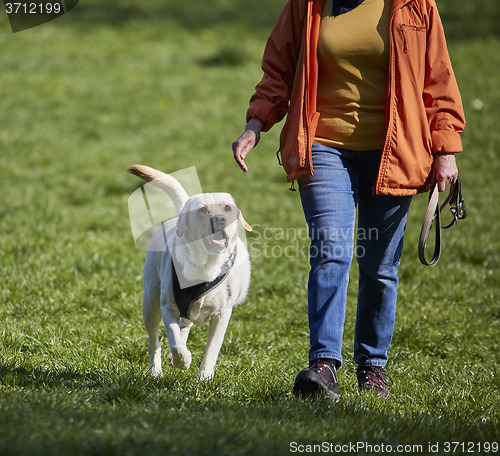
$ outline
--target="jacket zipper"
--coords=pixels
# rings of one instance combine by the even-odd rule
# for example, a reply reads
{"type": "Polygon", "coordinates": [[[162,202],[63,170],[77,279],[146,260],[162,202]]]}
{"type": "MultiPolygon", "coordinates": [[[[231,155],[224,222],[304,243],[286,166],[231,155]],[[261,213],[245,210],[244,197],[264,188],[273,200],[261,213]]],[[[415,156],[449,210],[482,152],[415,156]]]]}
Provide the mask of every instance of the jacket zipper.
{"type": "Polygon", "coordinates": [[[400,25],[400,30],[402,34],[403,38],[404,46],[404,53],[406,54],[408,49],[407,44],[406,36],[403,25],[401,23],[400,25]]]}
{"type": "MultiPolygon", "coordinates": [[[[309,135],[310,131],[309,103],[309,92],[308,83],[309,75],[308,68],[310,71],[310,58],[311,60],[310,52],[306,52],[306,59],[308,59],[305,70],[306,72],[304,79],[304,94],[303,103],[304,109],[303,116],[305,116],[304,129],[305,140],[306,148],[306,156],[308,155],[310,160],[312,160],[310,153],[311,148],[309,135]]],[[[314,13],[314,7],[312,1],[310,6],[309,4],[307,8],[311,8],[308,14],[310,14],[313,19],[314,13]]],[[[307,42],[307,48],[311,51],[310,33],[308,33],[309,38],[309,42],[307,42]]],[[[293,180],[289,189],[291,191],[296,191],[293,180]]],[[[309,170],[313,164],[310,163],[309,162],[309,170]]],[[[324,1],[320,4],[324,6],[324,1]]]]}
{"type": "MultiPolygon", "coordinates": [[[[387,127],[386,136],[383,149],[382,150],[381,159],[375,184],[372,188],[372,193],[376,194],[386,173],[387,163],[390,147],[392,131],[393,131],[393,114],[392,97],[395,96],[395,64],[394,34],[390,32],[390,63],[387,94],[387,127]]],[[[389,29],[393,31],[392,26],[394,20],[395,12],[391,14],[389,29]]],[[[402,25],[400,23],[400,29],[403,35],[404,41],[406,47],[406,41],[402,25]]]]}

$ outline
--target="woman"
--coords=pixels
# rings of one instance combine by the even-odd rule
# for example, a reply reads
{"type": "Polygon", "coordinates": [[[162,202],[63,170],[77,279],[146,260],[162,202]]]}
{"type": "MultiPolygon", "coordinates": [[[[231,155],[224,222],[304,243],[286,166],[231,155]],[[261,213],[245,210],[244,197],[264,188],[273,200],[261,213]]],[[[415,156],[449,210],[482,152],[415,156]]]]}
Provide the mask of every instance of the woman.
{"type": "Polygon", "coordinates": [[[264,75],[250,101],[245,131],[233,144],[234,158],[244,172],[248,170],[244,159],[259,140],[261,134],[287,115],[280,139],[281,160],[290,182],[297,180],[311,240],[308,292],[308,312],[310,332],[309,367],[298,374],[293,393],[305,397],[319,393],[338,398],[337,370],[342,366],[341,350],[349,269],[354,252],[359,266],[359,287],[354,342],[354,361],[356,365],[359,391],[372,391],[384,397],[389,396],[384,368],[394,329],[399,265],[406,219],[412,195],[426,190],[437,180],[440,192],[457,178],[455,154],[462,150],[460,135],[465,124],[460,96],[449,58],[442,26],[434,0],[289,0],[269,38],[263,58],[264,75]],[[355,248],[354,243],[356,211],[359,216],[355,248]]]}

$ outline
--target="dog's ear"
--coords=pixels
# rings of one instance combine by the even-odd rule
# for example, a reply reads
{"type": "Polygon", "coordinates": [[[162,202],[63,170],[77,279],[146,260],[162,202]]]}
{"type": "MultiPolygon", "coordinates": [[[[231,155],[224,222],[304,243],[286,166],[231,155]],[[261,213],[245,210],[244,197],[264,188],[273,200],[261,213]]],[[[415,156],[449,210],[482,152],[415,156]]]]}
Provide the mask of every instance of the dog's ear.
{"type": "Polygon", "coordinates": [[[184,205],[180,211],[178,216],[177,223],[176,233],[178,237],[183,237],[187,229],[188,223],[187,219],[189,214],[191,203],[190,199],[184,205]]]}
{"type": "Polygon", "coordinates": [[[178,237],[183,237],[186,229],[186,218],[187,216],[186,211],[182,211],[179,215],[177,222],[177,224],[176,233],[178,237]]]}
{"type": "Polygon", "coordinates": [[[238,215],[238,219],[242,224],[247,231],[252,231],[252,227],[247,223],[242,214],[241,210],[237,209],[238,215]]]}

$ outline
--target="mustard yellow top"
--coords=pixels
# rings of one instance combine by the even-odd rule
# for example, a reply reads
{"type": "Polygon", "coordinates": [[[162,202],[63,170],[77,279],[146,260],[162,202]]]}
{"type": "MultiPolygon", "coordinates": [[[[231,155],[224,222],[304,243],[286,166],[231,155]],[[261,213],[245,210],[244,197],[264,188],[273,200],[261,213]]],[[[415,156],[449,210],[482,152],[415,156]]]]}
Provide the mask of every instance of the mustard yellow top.
{"type": "Polygon", "coordinates": [[[385,113],[388,71],[390,0],[366,0],[353,10],[335,17],[330,16],[332,11],[332,0],[327,0],[323,11],[318,42],[318,55],[319,67],[317,109],[320,115],[315,141],[326,146],[355,150],[379,150],[383,148],[385,136],[385,113]]]}

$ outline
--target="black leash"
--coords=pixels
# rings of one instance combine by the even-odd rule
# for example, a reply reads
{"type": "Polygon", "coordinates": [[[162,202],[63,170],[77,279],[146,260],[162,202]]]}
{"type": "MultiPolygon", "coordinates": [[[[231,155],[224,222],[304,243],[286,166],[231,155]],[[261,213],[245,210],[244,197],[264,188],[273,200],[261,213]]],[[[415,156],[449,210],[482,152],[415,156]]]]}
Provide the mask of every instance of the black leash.
{"type": "Polygon", "coordinates": [[[420,262],[425,265],[432,266],[438,262],[441,252],[441,229],[446,229],[456,224],[458,220],[466,219],[467,213],[465,203],[462,194],[460,181],[457,177],[456,183],[451,184],[449,194],[441,206],[439,204],[439,199],[438,184],[436,183],[430,193],[429,198],[429,202],[420,234],[418,245],[418,251],[420,262]],[[427,261],[425,257],[425,251],[427,244],[428,235],[434,222],[435,222],[435,230],[436,236],[433,256],[431,260],[427,261]],[[440,215],[446,204],[449,204],[453,219],[447,226],[441,226],[441,219],[440,215]]]}

